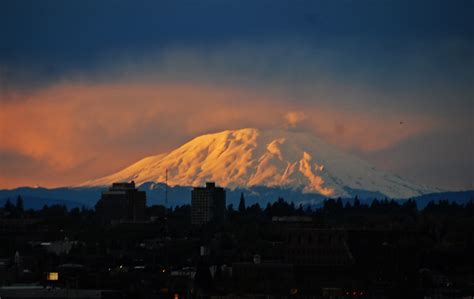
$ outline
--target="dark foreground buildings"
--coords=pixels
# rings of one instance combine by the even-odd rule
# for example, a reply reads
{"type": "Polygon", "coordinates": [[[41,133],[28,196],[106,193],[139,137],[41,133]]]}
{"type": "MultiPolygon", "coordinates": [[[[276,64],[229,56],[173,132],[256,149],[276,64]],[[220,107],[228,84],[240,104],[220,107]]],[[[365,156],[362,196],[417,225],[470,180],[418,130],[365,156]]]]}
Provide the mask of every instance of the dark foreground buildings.
{"type": "Polygon", "coordinates": [[[216,184],[212,182],[207,182],[205,187],[196,187],[192,190],[191,211],[191,223],[194,225],[201,225],[210,221],[221,222],[225,219],[226,201],[226,196],[224,188],[214,186],[216,184]]]}
{"type": "Polygon", "coordinates": [[[232,264],[232,272],[234,288],[248,294],[270,294],[278,296],[293,295],[299,295],[308,296],[318,294],[325,294],[330,297],[341,298],[350,290],[351,294],[356,289],[358,295],[365,292],[356,288],[350,288],[352,279],[350,274],[354,264],[353,257],[347,244],[347,237],[345,231],[340,229],[314,228],[310,222],[299,222],[301,217],[294,217],[288,221],[280,221],[274,222],[271,228],[279,237],[268,245],[264,259],[254,258],[254,262],[237,262],[232,264]]]}
{"type": "Polygon", "coordinates": [[[474,291],[473,255],[474,249],[474,202],[465,205],[443,202],[430,204],[423,210],[414,209],[411,202],[400,204],[388,201],[365,204],[334,205],[335,201],[327,201],[317,210],[298,208],[280,199],[261,208],[257,203],[234,210],[231,205],[226,212],[224,190],[212,184],[193,190],[193,208],[187,205],[171,209],[156,205],[145,208],[148,221],[138,221],[144,214],[137,213],[145,204],[144,194],[136,189],[133,183],[117,183],[104,193],[97,206],[97,213],[91,209],[68,208],[57,205],[46,206],[39,210],[24,210],[21,204],[0,206],[0,298],[33,298],[208,299],[318,299],[381,298],[388,299],[411,298],[472,298],[474,291]],[[210,225],[191,225],[192,210],[195,223],[210,225]]]}
{"type": "Polygon", "coordinates": [[[144,221],[146,218],[145,212],[146,208],[146,193],[135,188],[135,183],[133,181],[129,183],[127,182],[113,183],[112,187],[107,191],[103,192],[101,198],[96,205],[96,211],[101,218],[106,222],[116,221],[117,222],[137,222],[144,221]]]}

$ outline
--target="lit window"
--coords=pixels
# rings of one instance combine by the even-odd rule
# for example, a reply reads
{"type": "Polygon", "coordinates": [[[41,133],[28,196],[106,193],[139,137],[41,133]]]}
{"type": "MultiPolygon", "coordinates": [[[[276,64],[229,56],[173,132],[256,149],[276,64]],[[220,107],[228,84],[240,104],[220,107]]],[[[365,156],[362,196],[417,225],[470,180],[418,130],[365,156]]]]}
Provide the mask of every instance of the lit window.
{"type": "Polygon", "coordinates": [[[47,280],[50,281],[57,281],[59,277],[58,272],[48,272],[47,275],[47,280]]]}

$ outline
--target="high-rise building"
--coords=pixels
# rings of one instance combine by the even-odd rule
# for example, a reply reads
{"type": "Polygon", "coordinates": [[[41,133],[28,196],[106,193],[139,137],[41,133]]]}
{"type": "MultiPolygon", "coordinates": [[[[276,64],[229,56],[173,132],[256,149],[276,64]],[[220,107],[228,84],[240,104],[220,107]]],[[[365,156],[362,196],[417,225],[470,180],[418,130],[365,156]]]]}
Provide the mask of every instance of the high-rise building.
{"type": "Polygon", "coordinates": [[[108,191],[102,192],[101,198],[96,205],[96,211],[106,222],[115,221],[124,221],[129,222],[144,221],[146,218],[145,212],[146,204],[146,193],[135,188],[135,183],[133,181],[129,183],[127,182],[113,183],[111,188],[108,191]]]}
{"type": "Polygon", "coordinates": [[[215,183],[211,182],[207,182],[205,187],[197,187],[193,188],[192,192],[191,209],[191,223],[194,225],[200,225],[211,221],[220,222],[224,220],[225,215],[226,197],[225,190],[220,187],[216,187],[215,183]]]}

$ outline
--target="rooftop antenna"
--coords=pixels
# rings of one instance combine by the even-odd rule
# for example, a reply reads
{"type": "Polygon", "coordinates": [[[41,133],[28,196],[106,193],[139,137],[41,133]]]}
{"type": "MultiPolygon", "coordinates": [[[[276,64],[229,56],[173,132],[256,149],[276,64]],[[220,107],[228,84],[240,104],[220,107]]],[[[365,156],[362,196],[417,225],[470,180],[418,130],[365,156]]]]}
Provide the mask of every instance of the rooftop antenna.
{"type": "Polygon", "coordinates": [[[165,205],[167,208],[168,204],[168,168],[166,168],[165,175],[165,205]]]}
{"type": "MultiPolygon", "coordinates": [[[[166,168],[165,173],[165,212],[164,223],[165,235],[168,236],[169,234],[167,218],[168,206],[168,168],[166,168]]],[[[167,256],[166,254],[165,259],[167,262],[167,256]]]]}

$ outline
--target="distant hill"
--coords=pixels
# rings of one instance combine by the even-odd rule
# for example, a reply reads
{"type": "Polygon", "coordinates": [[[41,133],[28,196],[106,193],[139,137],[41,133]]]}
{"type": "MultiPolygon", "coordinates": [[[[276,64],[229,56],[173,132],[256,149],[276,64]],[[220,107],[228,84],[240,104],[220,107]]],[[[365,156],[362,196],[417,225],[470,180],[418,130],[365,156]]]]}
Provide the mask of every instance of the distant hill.
{"type": "Polygon", "coordinates": [[[20,188],[4,190],[0,190],[0,204],[3,206],[7,199],[9,199],[14,203],[19,194],[23,197],[25,208],[32,208],[34,209],[43,207],[45,205],[62,204],[67,206],[68,208],[85,206],[89,207],[93,207],[100,196],[101,192],[107,188],[54,188],[50,189],[44,188],[20,187],[20,188]]]}
{"type": "Polygon", "coordinates": [[[451,202],[455,202],[459,204],[464,204],[472,199],[474,202],[474,190],[469,190],[467,191],[447,192],[443,192],[428,194],[420,196],[413,198],[416,200],[418,208],[423,208],[431,201],[437,202],[441,200],[447,200],[451,202]]]}
{"type": "MultiPolygon", "coordinates": [[[[86,206],[78,202],[64,200],[56,199],[45,198],[30,196],[22,196],[23,201],[25,209],[32,209],[37,210],[42,209],[44,205],[52,206],[53,205],[61,205],[65,206],[69,209],[73,209],[71,208],[86,206]]],[[[5,198],[0,198],[0,206],[4,206],[9,197],[5,198]]],[[[10,201],[15,205],[17,197],[13,197],[15,198],[10,198],[10,201]]]]}
{"type": "MultiPolygon", "coordinates": [[[[66,205],[68,208],[86,206],[92,208],[100,197],[102,191],[107,189],[103,187],[53,188],[55,189],[22,187],[9,190],[0,190],[0,205],[4,205],[5,201],[9,198],[14,203],[18,195],[23,196],[25,208],[39,209],[45,205],[59,204],[66,205]]],[[[247,188],[226,189],[227,199],[227,204],[233,204],[235,209],[237,207],[241,192],[245,196],[247,205],[258,203],[263,208],[270,202],[275,202],[280,196],[289,202],[293,202],[297,205],[302,204],[316,207],[320,205],[327,197],[317,193],[305,193],[300,190],[296,190],[292,188],[283,188],[259,186],[247,188]]],[[[411,198],[416,201],[419,208],[423,208],[430,201],[448,200],[454,202],[462,204],[474,199],[474,190],[468,191],[433,193],[411,198]]],[[[165,205],[165,193],[166,185],[159,183],[153,183],[151,182],[140,185],[139,189],[147,192],[147,205],[161,204],[165,205]]],[[[192,187],[180,186],[168,187],[168,206],[173,207],[179,205],[190,204],[192,187]]],[[[362,190],[356,190],[358,197],[363,202],[370,203],[374,198],[381,199],[385,199],[384,195],[362,190]]],[[[352,201],[354,197],[343,197],[344,201],[352,201]]],[[[396,199],[402,201],[405,199],[396,199]]]]}

